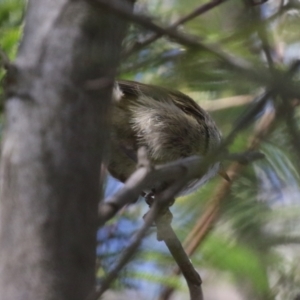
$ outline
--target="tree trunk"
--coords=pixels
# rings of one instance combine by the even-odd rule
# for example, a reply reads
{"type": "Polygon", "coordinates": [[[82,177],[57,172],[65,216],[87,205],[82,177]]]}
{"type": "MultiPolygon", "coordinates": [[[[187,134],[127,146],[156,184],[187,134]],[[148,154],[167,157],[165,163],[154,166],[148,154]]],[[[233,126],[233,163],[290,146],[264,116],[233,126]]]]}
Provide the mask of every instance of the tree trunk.
{"type": "MultiPolygon", "coordinates": [[[[23,38],[15,64],[8,70],[5,132],[2,148],[0,202],[0,300],[78,300],[84,300],[93,287],[95,280],[95,259],[98,201],[100,197],[100,165],[105,153],[109,128],[110,97],[113,79],[120,54],[120,48],[125,26],[124,22],[108,12],[97,11],[84,1],[58,0],[29,0],[23,38]]],[[[131,6],[126,1],[121,4],[131,6]]]]}

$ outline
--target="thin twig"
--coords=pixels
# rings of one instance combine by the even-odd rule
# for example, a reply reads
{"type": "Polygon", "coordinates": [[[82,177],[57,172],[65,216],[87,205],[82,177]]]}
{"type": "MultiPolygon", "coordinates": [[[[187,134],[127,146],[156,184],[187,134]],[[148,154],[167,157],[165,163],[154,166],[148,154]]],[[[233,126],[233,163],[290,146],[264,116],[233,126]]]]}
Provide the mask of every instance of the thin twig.
{"type": "Polygon", "coordinates": [[[169,221],[167,221],[163,214],[160,218],[158,217],[155,222],[156,224],[158,233],[160,237],[165,243],[177,264],[186,280],[189,289],[190,295],[190,300],[203,300],[203,295],[202,291],[201,286],[202,281],[198,273],[193,266],[189,258],[185,252],[183,247],[180,242],[172,228],[169,221]]]}
{"type": "MultiPolygon", "coordinates": [[[[200,104],[201,104],[201,107],[207,111],[211,112],[212,111],[216,111],[225,109],[229,109],[234,107],[243,106],[247,104],[252,103],[254,100],[254,96],[250,95],[236,95],[236,96],[214,99],[213,101],[209,100],[202,100],[200,104]]],[[[188,94],[193,98],[194,95],[197,96],[197,92],[191,93],[188,94]]]]}
{"type": "Polygon", "coordinates": [[[264,108],[268,100],[273,96],[274,92],[271,90],[268,91],[260,95],[254,99],[250,105],[246,108],[244,113],[242,113],[234,123],[234,127],[233,128],[224,141],[224,144],[227,145],[231,142],[237,134],[237,133],[241,131],[253,123],[256,117],[264,108]]]}
{"type": "MultiPolygon", "coordinates": [[[[223,143],[224,148],[230,144],[233,140],[237,133],[241,131],[253,123],[258,114],[262,111],[266,104],[268,100],[275,96],[277,94],[283,94],[278,92],[281,91],[274,87],[259,95],[253,100],[249,107],[246,108],[245,112],[241,114],[235,122],[233,128],[226,138],[223,143]]],[[[285,79],[291,79],[294,74],[299,70],[300,60],[296,60],[289,68],[285,75],[285,79]]],[[[271,73],[274,74],[274,72],[271,73]]]]}
{"type": "MultiPolygon", "coordinates": [[[[177,28],[178,26],[183,24],[195,18],[200,15],[205,13],[215,7],[226,1],[227,0],[213,0],[209,2],[202,5],[201,5],[185,16],[179,19],[167,28],[170,30],[177,28]]],[[[141,42],[137,42],[132,45],[128,50],[127,48],[125,52],[123,55],[125,58],[129,56],[133,53],[140,50],[158,39],[163,36],[163,34],[155,33],[150,36],[141,42]]]]}
{"type": "Polygon", "coordinates": [[[287,128],[290,138],[291,145],[294,147],[295,153],[296,154],[298,158],[297,163],[299,170],[300,168],[300,133],[297,124],[295,120],[295,107],[291,105],[291,103],[286,100],[285,99],[283,107],[285,115],[285,119],[287,127],[287,128]]]}
{"type": "Polygon", "coordinates": [[[145,222],[141,229],[137,233],[132,241],[122,254],[119,260],[106,277],[103,281],[99,289],[90,295],[87,300],[96,300],[109,288],[111,284],[117,277],[119,273],[123,268],[130,260],[135,253],[139,246],[143,237],[144,237],[146,233],[149,228],[153,223],[158,213],[165,210],[165,207],[168,206],[169,200],[173,198],[175,194],[179,192],[182,188],[184,183],[187,178],[188,173],[183,174],[183,180],[176,180],[165,189],[155,195],[155,200],[149,211],[145,216],[145,222]]]}
{"type": "Polygon", "coordinates": [[[120,73],[126,73],[136,71],[147,66],[148,68],[151,63],[151,67],[160,66],[165,63],[168,62],[176,60],[183,56],[185,54],[184,51],[179,51],[175,53],[172,51],[172,54],[169,54],[170,50],[165,51],[165,50],[158,53],[155,53],[155,55],[149,56],[141,60],[136,61],[138,62],[133,62],[121,68],[120,73]]]}
{"type": "Polygon", "coordinates": [[[133,173],[126,182],[122,189],[99,206],[99,224],[100,226],[110,219],[125,205],[131,203],[137,199],[143,190],[151,189],[155,188],[158,191],[163,184],[163,182],[177,182],[179,177],[182,181],[176,185],[176,190],[171,192],[169,189],[162,192],[163,193],[168,193],[169,196],[165,195],[162,197],[167,198],[172,198],[175,194],[179,192],[183,184],[192,179],[202,177],[208,166],[197,156],[185,158],[168,164],[158,166],[154,166],[152,170],[148,168],[142,167],[133,173]]]}
{"type": "Polygon", "coordinates": [[[86,300],[96,300],[107,290],[123,268],[130,260],[135,253],[139,246],[143,238],[146,234],[150,226],[152,225],[156,215],[157,215],[158,207],[155,202],[145,217],[145,221],[143,225],[135,235],[128,247],[124,250],[120,258],[116,264],[109,272],[105,278],[102,282],[99,288],[90,295],[88,297],[86,300]]]}
{"type": "Polygon", "coordinates": [[[209,51],[232,67],[239,70],[247,71],[251,70],[257,73],[254,69],[251,68],[251,64],[241,58],[239,58],[223,51],[216,45],[208,44],[203,43],[198,39],[192,36],[185,34],[181,33],[175,29],[164,28],[152,22],[149,17],[132,13],[132,12],[126,9],[123,9],[119,2],[119,1],[88,0],[87,0],[87,1],[96,7],[101,9],[105,9],[119,15],[119,16],[128,20],[136,23],[146,28],[151,30],[157,34],[162,35],[166,35],[180,43],[189,47],[195,47],[199,49],[209,51]]]}
{"type": "Polygon", "coordinates": [[[300,237],[298,236],[289,236],[284,235],[280,236],[273,236],[268,238],[266,242],[268,245],[273,246],[279,246],[291,244],[295,244],[299,245],[300,243],[300,237]]]}
{"type": "Polygon", "coordinates": [[[252,22],[248,22],[245,26],[238,29],[233,33],[231,35],[219,40],[221,44],[236,40],[240,37],[245,37],[245,36],[248,32],[252,32],[254,27],[260,27],[265,26],[271,23],[281,16],[283,12],[293,8],[289,1],[288,5],[284,5],[283,9],[280,11],[275,12],[274,14],[267,18],[263,20],[258,21],[258,23],[254,24],[254,26],[252,22]]]}
{"type": "MultiPolygon", "coordinates": [[[[274,63],[271,48],[269,41],[270,32],[267,32],[266,28],[268,27],[267,23],[265,26],[257,26],[256,29],[257,34],[261,41],[262,45],[262,49],[266,57],[267,62],[269,67],[271,71],[274,70],[274,63]]],[[[262,20],[264,20],[263,11],[263,7],[261,6],[257,9],[250,5],[249,10],[250,8],[252,15],[254,24],[255,23],[261,23],[262,20]]]]}
{"type": "Polygon", "coordinates": [[[121,6],[119,1],[114,0],[110,1],[96,0],[85,0],[87,1],[96,8],[101,10],[105,9],[118,15],[121,17],[136,23],[159,34],[165,35],[173,39],[179,43],[188,47],[206,51],[214,55],[230,67],[243,74],[254,82],[267,85],[277,91],[283,90],[288,97],[300,97],[300,89],[296,84],[286,78],[286,74],[277,70],[271,74],[267,69],[262,66],[260,68],[251,66],[252,64],[241,58],[226,52],[220,49],[219,45],[204,43],[196,37],[184,34],[175,29],[164,28],[154,23],[148,18],[141,15],[135,14],[121,6]]]}
{"type": "Polygon", "coordinates": [[[262,48],[265,54],[270,70],[274,70],[274,63],[272,55],[272,49],[270,45],[269,40],[270,32],[267,32],[265,26],[260,26],[262,27],[258,27],[257,32],[259,37],[260,37],[262,44],[262,48]]]}

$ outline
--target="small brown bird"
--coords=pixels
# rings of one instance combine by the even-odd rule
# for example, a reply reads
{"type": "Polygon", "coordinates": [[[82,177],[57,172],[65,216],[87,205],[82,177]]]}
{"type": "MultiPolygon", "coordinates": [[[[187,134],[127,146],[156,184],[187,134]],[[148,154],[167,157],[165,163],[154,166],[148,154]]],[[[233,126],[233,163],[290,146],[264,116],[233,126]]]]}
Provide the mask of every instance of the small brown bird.
{"type": "MultiPolygon", "coordinates": [[[[188,96],[178,91],[131,81],[120,80],[115,85],[113,93],[113,101],[114,103],[113,112],[110,159],[108,169],[112,176],[123,182],[135,171],[137,160],[137,151],[139,147],[144,146],[147,150],[148,157],[153,165],[162,164],[173,161],[178,159],[196,155],[203,157],[218,147],[221,141],[221,134],[211,116],[188,96]]],[[[219,171],[220,163],[218,162],[211,166],[207,173],[201,178],[189,183],[180,194],[183,195],[191,192],[200,186],[219,171]]]]}

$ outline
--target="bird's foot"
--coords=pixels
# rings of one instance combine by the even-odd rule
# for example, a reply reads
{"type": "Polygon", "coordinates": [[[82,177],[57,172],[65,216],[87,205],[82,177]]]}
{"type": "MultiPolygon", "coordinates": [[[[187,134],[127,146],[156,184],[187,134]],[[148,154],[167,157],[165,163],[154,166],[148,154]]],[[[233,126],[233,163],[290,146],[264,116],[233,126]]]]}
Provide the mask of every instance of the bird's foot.
{"type": "MultiPolygon", "coordinates": [[[[172,198],[167,204],[160,208],[160,210],[156,218],[151,226],[155,227],[157,223],[157,222],[162,223],[166,223],[171,224],[173,217],[172,213],[170,212],[169,207],[173,205],[175,201],[175,198],[172,198]]],[[[152,206],[155,200],[155,192],[153,189],[152,191],[148,193],[144,193],[143,196],[144,197],[146,202],[149,206],[150,207],[152,206]]],[[[148,213],[146,213],[143,217],[144,221],[147,216],[148,213]]],[[[158,231],[157,239],[160,240],[159,235],[160,235],[158,231]]]]}
{"type": "Polygon", "coordinates": [[[145,200],[149,207],[151,207],[155,199],[155,191],[150,191],[152,192],[144,193],[144,196],[145,200]]]}

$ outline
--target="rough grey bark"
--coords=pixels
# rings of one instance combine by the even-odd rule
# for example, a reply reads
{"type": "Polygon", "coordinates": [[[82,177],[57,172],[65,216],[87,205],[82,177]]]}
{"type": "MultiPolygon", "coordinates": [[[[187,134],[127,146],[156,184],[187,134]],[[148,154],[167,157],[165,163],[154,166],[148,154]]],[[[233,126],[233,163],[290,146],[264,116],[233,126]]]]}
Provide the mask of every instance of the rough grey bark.
{"type": "MultiPolygon", "coordinates": [[[[100,194],[100,166],[105,151],[109,122],[109,102],[113,78],[119,58],[121,42],[125,27],[124,22],[108,12],[102,13],[83,1],[59,0],[29,0],[24,35],[15,64],[9,69],[6,108],[6,124],[2,149],[0,195],[0,300],[61,300],[84,300],[93,287],[94,282],[97,217],[97,207],[100,194]]],[[[123,5],[130,5],[123,0],[123,5]]]]}

